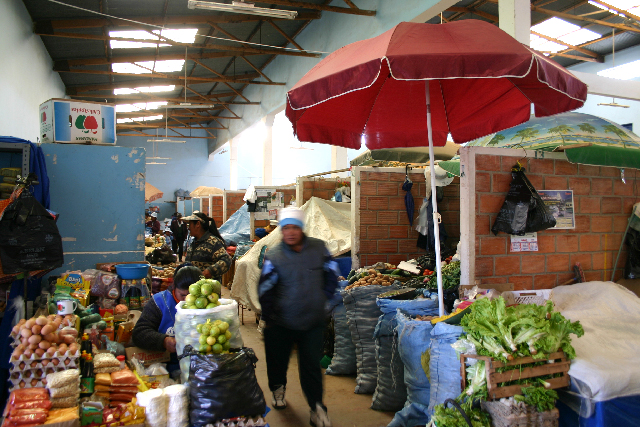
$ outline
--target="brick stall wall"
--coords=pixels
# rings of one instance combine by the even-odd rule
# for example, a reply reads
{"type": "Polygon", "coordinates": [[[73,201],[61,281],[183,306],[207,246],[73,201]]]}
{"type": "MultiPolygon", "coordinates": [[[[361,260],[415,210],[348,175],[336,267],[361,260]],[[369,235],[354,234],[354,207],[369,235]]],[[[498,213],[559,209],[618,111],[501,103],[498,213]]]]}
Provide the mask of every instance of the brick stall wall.
{"type": "Polygon", "coordinates": [[[329,200],[334,196],[337,188],[337,181],[346,182],[349,187],[350,185],[350,178],[339,178],[335,179],[309,179],[303,181],[303,200],[301,206],[308,201],[311,197],[316,197],[329,200]]]}
{"type": "Polygon", "coordinates": [[[211,199],[212,212],[209,212],[209,198],[201,198],[201,211],[215,220],[217,226],[220,226],[222,223],[223,200],[221,195],[219,196],[212,196],[211,199]]]}
{"type": "Polygon", "coordinates": [[[245,204],[244,198],[245,190],[237,192],[225,192],[224,197],[226,197],[226,213],[225,218],[227,219],[237,211],[241,207],[245,204]]]}
{"type": "MultiPolygon", "coordinates": [[[[401,188],[405,178],[405,172],[376,172],[363,170],[360,174],[360,266],[369,266],[381,261],[396,265],[401,262],[423,255],[425,251],[417,247],[418,232],[414,229],[419,210],[426,193],[424,176],[422,172],[409,174],[413,183],[412,194],[414,198],[414,227],[410,227],[405,208],[405,192],[401,188]]],[[[444,200],[437,205],[445,228],[449,236],[448,243],[460,241],[460,180],[456,177],[452,183],[444,188],[444,200]]]]}
{"type": "MultiPolygon", "coordinates": [[[[621,182],[619,169],[615,168],[572,164],[565,160],[551,159],[525,159],[520,162],[526,169],[526,175],[536,189],[558,190],[569,189],[574,190],[574,204],[576,228],[569,230],[545,230],[538,233],[539,252],[510,253],[510,236],[503,233],[494,236],[490,230],[503,203],[511,181],[510,169],[519,158],[488,155],[476,155],[476,238],[475,279],[484,284],[513,283],[516,290],[533,289],[548,289],[564,283],[574,277],[572,269],[576,262],[580,262],[587,281],[610,280],[612,265],[615,259],[633,207],[640,199],[635,180],[637,172],[633,169],[625,169],[627,184],[621,182]]],[[[622,252],[614,280],[621,278],[626,258],[626,251],[622,252]]]]}

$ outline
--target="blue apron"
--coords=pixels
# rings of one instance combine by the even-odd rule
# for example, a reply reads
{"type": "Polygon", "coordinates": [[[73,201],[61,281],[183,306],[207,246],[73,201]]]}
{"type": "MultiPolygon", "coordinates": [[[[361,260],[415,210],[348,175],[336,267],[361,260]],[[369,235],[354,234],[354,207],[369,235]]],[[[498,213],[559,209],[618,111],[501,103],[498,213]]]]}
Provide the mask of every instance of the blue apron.
{"type": "MultiPolygon", "coordinates": [[[[177,304],[172,294],[169,290],[166,290],[153,295],[156,304],[162,313],[162,319],[158,331],[172,337],[176,336],[175,335],[174,327],[176,312],[177,312],[176,307],[177,304]]],[[[170,373],[180,369],[177,353],[170,353],[171,360],[167,364],[167,369],[170,373]]]]}

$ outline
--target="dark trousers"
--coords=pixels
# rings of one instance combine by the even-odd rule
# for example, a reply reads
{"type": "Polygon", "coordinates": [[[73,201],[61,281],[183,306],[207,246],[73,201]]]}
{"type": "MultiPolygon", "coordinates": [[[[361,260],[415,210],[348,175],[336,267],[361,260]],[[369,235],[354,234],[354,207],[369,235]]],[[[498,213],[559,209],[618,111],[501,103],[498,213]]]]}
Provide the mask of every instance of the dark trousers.
{"type": "Polygon", "coordinates": [[[180,241],[175,242],[177,246],[177,250],[174,250],[174,253],[178,255],[178,261],[181,261],[183,256],[184,242],[184,240],[180,241]]]}
{"type": "Polygon", "coordinates": [[[323,353],[323,340],[324,324],[309,330],[303,331],[293,330],[277,325],[270,325],[264,329],[264,339],[269,387],[272,392],[281,385],[287,385],[287,371],[291,353],[294,343],[297,345],[300,383],[309,405],[313,411],[316,407],[316,403],[322,404],[323,390],[322,375],[320,363],[323,353]]]}

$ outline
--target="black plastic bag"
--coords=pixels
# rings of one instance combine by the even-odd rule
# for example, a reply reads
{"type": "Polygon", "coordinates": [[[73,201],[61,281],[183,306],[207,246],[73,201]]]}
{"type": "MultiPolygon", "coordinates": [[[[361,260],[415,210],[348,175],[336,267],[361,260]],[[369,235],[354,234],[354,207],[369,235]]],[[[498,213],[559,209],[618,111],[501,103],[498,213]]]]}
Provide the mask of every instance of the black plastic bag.
{"type": "Polygon", "coordinates": [[[512,171],[512,180],[509,191],[494,223],[491,230],[496,235],[501,231],[513,235],[523,235],[530,232],[535,232],[554,227],[557,222],[554,217],[524,173],[524,169],[512,171]]]}
{"type": "Polygon", "coordinates": [[[188,344],[180,357],[191,356],[189,377],[190,387],[190,420],[192,426],[201,427],[223,419],[241,416],[252,416],[264,415],[266,408],[264,396],[255,376],[255,367],[258,360],[253,350],[249,348],[242,348],[237,351],[228,354],[208,355],[201,354],[188,344]]]}
{"type": "Polygon", "coordinates": [[[627,279],[635,279],[640,278],[640,233],[633,228],[629,228],[626,238],[626,242],[628,247],[627,259],[624,271],[624,277],[627,279]]]}
{"type": "Polygon", "coordinates": [[[536,232],[555,227],[556,223],[556,220],[551,211],[546,205],[539,195],[522,170],[520,173],[531,194],[531,201],[525,229],[526,233],[536,232]]]}
{"type": "Polygon", "coordinates": [[[37,200],[26,188],[15,201],[4,210],[0,223],[0,259],[2,263],[2,273],[9,274],[58,268],[63,265],[63,255],[62,240],[56,224],[56,219],[37,200]]]}

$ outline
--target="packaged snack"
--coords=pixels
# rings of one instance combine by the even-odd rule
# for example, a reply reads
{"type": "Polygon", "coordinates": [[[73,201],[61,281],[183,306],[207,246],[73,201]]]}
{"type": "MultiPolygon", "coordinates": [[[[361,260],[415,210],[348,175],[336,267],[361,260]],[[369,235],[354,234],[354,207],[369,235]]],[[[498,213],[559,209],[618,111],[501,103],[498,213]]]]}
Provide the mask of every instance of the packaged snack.
{"type": "Polygon", "coordinates": [[[49,394],[45,388],[29,388],[25,389],[14,390],[10,395],[9,399],[9,403],[13,405],[18,403],[39,400],[49,400],[49,394]]]}
{"type": "Polygon", "coordinates": [[[46,421],[47,417],[46,413],[41,412],[39,413],[34,413],[12,417],[9,418],[10,424],[18,426],[27,425],[38,424],[42,424],[46,421]]]}
{"type": "Polygon", "coordinates": [[[49,391],[52,398],[58,398],[71,397],[73,396],[78,397],[80,393],[80,388],[79,379],[76,382],[68,384],[58,388],[50,388],[49,391]]]}
{"type": "Polygon", "coordinates": [[[95,384],[98,385],[102,385],[111,386],[112,382],[111,377],[111,375],[107,373],[98,373],[97,375],[96,373],[95,384]]]}
{"type": "Polygon", "coordinates": [[[47,388],[51,389],[54,388],[60,388],[72,384],[77,384],[80,378],[80,373],[78,369],[70,369],[61,371],[47,375],[47,388]]]}
{"type": "Polygon", "coordinates": [[[99,368],[118,367],[120,366],[120,362],[116,359],[114,355],[110,353],[101,353],[95,355],[94,360],[94,368],[99,369],[99,368]]]}
{"type": "Polygon", "coordinates": [[[78,397],[76,396],[69,396],[71,397],[53,398],[51,399],[52,403],[52,408],[69,408],[77,406],[78,397]]]}
{"type": "Polygon", "coordinates": [[[124,369],[117,372],[113,372],[111,375],[111,384],[114,386],[138,386],[139,382],[135,375],[132,371],[128,369],[124,369]]]}
{"type": "Polygon", "coordinates": [[[78,407],[72,407],[70,408],[54,409],[49,412],[48,417],[45,424],[50,424],[71,421],[75,420],[79,418],[78,407]]]}

